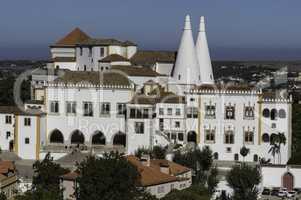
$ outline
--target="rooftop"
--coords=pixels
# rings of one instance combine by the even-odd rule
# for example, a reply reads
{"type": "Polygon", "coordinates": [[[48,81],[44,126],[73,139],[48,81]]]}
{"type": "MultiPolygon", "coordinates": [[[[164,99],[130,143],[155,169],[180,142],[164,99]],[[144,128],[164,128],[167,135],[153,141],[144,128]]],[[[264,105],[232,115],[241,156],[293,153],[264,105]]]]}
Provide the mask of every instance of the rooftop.
{"type": "Polygon", "coordinates": [[[126,62],[130,61],[126,58],[120,55],[116,54],[113,54],[109,55],[106,57],[100,60],[99,62],[115,62],[122,61],[126,62]]]}
{"type": "Polygon", "coordinates": [[[85,40],[83,40],[77,43],[78,46],[107,46],[111,45],[122,46],[135,46],[137,45],[130,41],[123,41],[125,42],[116,39],[110,38],[89,38],[85,40]]]}
{"type": "Polygon", "coordinates": [[[75,28],[74,30],[69,33],[64,37],[57,41],[53,46],[53,47],[60,46],[69,46],[71,47],[76,45],[76,44],[86,40],[90,38],[87,34],[80,29],[79,28],[75,28]]]}
{"type": "Polygon", "coordinates": [[[5,114],[12,114],[19,115],[32,116],[36,116],[44,114],[41,110],[37,109],[31,109],[21,110],[19,107],[15,106],[0,106],[0,113],[5,114]]]}
{"type": "Polygon", "coordinates": [[[150,66],[157,62],[168,63],[174,63],[176,58],[176,52],[170,51],[137,51],[137,53],[131,58],[131,62],[135,64],[140,65],[150,66]]]}
{"type": "Polygon", "coordinates": [[[147,166],[143,165],[137,157],[133,156],[127,156],[127,160],[133,165],[136,167],[140,175],[140,180],[138,180],[139,184],[144,187],[149,186],[162,184],[171,182],[175,182],[178,181],[178,178],[174,176],[169,175],[162,172],[157,167],[153,165],[147,166]]]}
{"type": "Polygon", "coordinates": [[[122,85],[125,86],[129,86],[131,85],[130,81],[127,77],[122,75],[122,74],[114,72],[110,72],[110,71],[106,72],[78,71],[65,71],[62,76],[54,80],[54,83],[62,83],[66,84],[69,83],[73,84],[84,83],[82,84],[87,83],[95,85],[113,85],[118,86],[122,85]]]}
{"type": "Polygon", "coordinates": [[[151,77],[162,76],[166,76],[161,74],[160,74],[147,67],[137,66],[112,66],[111,69],[116,70],[122,71],[123,72],[129,76],[138,76],[151,77]]]}

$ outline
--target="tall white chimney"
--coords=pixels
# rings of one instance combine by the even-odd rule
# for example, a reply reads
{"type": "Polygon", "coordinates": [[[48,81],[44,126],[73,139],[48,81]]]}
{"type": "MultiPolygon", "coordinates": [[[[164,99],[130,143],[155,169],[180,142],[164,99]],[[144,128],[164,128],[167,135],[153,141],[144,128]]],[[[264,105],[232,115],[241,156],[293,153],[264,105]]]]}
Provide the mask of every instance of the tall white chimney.
{"type": "Polygon", "coordinates": [[[196,54],[193,37],[191,26],[190,16],[188,14],[185,19],[185,24],[180,43],[178,51],[174,69],[173,73],[173,77],[174,81],[178,84],[196,84],[200,83],[200,73],[196,56],[196,54]]]}
{"type": "Polygon", "coordinates": [[[204,84],[214,84],[214,78],[213,74],[212,67],[209,50],[207,40],[205,26],[205,19],[203,15],[200,19],[199,31],[196,44],[196,51],[199,67],[201,78],[201,82],[204,84]]]}

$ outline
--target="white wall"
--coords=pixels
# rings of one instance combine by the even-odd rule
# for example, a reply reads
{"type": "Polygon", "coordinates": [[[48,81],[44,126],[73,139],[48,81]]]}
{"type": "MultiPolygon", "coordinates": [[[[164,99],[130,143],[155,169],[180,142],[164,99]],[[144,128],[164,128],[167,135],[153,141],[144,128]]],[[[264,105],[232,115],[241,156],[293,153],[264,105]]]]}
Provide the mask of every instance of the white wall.
{"type": "Polygon", "coordinates": [[[0,144],[1,150],[9,150],[9,142],[14,140],[14,129],[15,119],[13,114],[9,114],[1,113],[0,116],[0,144]],[[12,120],[11,124],[6,124],[5,117],[7,116],[11,116],[12,120]],[[7,132],[10,132],[10,137],[7,138],[7,132]]]}
{"type": "Polygon", "coordinates": [[[75,57],[75,47],[65,48],[61,47],[63,48],[57,47],[52,47],[51,49],[50,47],[51,56],[52,58],[59,57],[75,57]]]}

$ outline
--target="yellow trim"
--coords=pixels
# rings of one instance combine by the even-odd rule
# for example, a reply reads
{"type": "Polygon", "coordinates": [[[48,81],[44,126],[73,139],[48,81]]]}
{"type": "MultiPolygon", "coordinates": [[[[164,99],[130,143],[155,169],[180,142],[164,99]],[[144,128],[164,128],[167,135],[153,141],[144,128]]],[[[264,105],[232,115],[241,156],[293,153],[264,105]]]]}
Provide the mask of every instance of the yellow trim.
{"type": "Polygon", "coordinates": [[[198,110],[198,129],[197,134],[198,132],[197,140],[197,144],[200,144],[201,140],[201,112],[202,114],[201,109],[201,98],[199,95],[199,99],[198,103],[199,101],[198,110]]]}
{"type": "Polygon", "coordinates": [[[259,97],[259,102],[258,100],[259,105],[258,114],[258,145],[262,144],[261,143],[261,137],[262,121],[262,100],[263,98],[261,94],[259,97]]]}
{"type": "Polygon", "coordinates": [[[19,143],[18,138],[18,126],[19,116],[17,115],[15,115],[15,127],[14,131],[15,129],[14,134],[14,150],[17,155],[18,155],[18,141],[19,143]]]}
{"type": "Polygon", "coordinates": [[[41,128],[40,123],[40,116],[37,116],[36,119],[36,160],[39,160],[40,146],[40,126],[41,128]]]}

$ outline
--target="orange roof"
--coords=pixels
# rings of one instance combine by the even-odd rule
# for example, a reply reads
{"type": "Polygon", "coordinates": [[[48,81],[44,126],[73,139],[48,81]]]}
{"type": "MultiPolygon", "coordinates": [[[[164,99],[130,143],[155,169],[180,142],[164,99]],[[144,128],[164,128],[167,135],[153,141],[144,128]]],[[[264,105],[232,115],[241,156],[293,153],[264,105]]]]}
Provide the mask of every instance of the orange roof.
{"type": "Polygon", "coordinates": [[[15,171],[15,167],[12,161],[0,161],[0,174],[5,174],[9,172],[10,171],[15,171]]]}
{"type": "Polygon", "coordinates": [[[171,175],[176,176],[190,171],[190,169],[186,167],[170,161],[162,159],[153,159],[155,160],[151,160],[151,167],[156,168],[159,170],[160,170],[160,166],[168,166],[170,170],[171,175]]]}
{"type": "Polygon", "coordinates": [[[141,163],[137,157],[133,156],[128,156],[126,157],[129,162],[136,167],[140,175],[140,178],[139,183],[144,187],[149,186],[162,184],[171,182],[175,182],[178,181],[178,178],[174,176],[169,175],[161,172],[158,168],[151,165],[152,166],[145,166],[141,163]]]}
{"type": "Polygon", "coordinates": [[[90,39],[90,37],[84,32],[80,29],[78,28],[76,28],[64,37],[55,43],[53,46],[75,46],[77,43],[82,42],[85,40],[90,39]]]}

